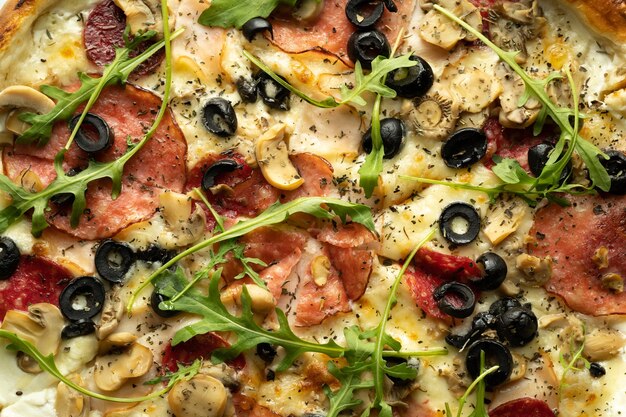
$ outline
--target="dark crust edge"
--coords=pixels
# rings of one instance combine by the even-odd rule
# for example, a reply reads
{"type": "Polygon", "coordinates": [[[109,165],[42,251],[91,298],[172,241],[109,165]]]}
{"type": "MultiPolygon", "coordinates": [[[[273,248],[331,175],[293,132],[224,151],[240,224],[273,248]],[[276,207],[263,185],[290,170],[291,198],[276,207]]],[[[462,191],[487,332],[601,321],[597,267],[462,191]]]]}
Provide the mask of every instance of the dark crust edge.
{"type": "Polygon", "coordinates": [[[573,8],[586,24],[587,26],[606,38],[616,43],[622,43],[626,41],[626,3],[622,0],[562,0],[562,2],[573,8]]]}
{"type": "Polygon", "coordinates": [[[21,29],[22,24],[30,18],[36,17],[36,12],[42,7],[54,3],[49,0],[8,0],[4,6],[0,10],[0,53],[5,52],[21,29]]]}

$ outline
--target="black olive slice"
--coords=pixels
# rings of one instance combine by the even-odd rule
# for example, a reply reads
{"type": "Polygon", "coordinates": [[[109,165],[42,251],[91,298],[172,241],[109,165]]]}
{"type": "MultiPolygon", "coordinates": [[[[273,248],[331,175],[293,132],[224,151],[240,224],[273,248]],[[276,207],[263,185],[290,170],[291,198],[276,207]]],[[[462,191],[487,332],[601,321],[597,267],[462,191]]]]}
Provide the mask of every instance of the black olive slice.
{"type": "MultiPolygon", "coordinates": [[[[387,118],[380,121],[380,129],[384,151],[384,158],[389,159],[395,156],[400,151],[405,133],[405,128],[403,123],[400,119],[392,118],[387,118]]],[[[370,127],[363,137],[363,149],[369,154],[372,150],[372,146],[371,127],[370,127]]]]}
{"type": "Polygon", "coordinates": [[[203,107],[202,120],[204,127],[210,132],[221,137],[226,137],[234,135],[238,126],[236,114],[232,105],[229,101],[220,97],[216,97],[207,101],[203,107]]]}
{"type": "MultiPolygon", "coordinates": [[[[106,121],[96,114],[91,113],[87,113],[79,129],[75,138],[76,145],[85,152],[90,153],[98,152],[109,148],[112,144],[113,140],[113,136],[110,128],[106,121]]],[[[74,129],[81,115],[75,115],[70,121],[70,129],[74,129]]]]}
{"type": "Polygon", "coordinates": [[[537,318],[532,310],[521,307],[512,307],[497,317],[496,322],[496,330],[500,339],[508,341],[513,346],[524,346],[533,340],[537,334],[538,326],[537,318]]]}
{"type": "Polygon", "coordinates": [[[609,158],[608,160],[600,157],[600,161],[602,165],[607,171],[610,178],[610,186],[609,193],[618,195],[622,195],[626,194],[626,156],[624,153],[614,150],[604,151],[609,158]]]}
{"type": "Polygon", "coordinates": [[[289,105],[290,91],[265,73],[261,72],[256,78],[258,92],[263,102],[271,108],[288,111],[290,107],[289,105]]]}
{"type": "Polygon", "coordinates": [[[487,387],[493,387],[501,384],[509,378],[512,372],[513,366],[513,360],[509,349],[500,342],[492,339],[481,339],[471,344],[468,349],[466,360],[466,367],[471,377],[475,380],[480,374],[480,363],[481,351],[484,351],[485,361],[485,370],[495,365],[499,365],[499,368],[485,377],[484,380],[487,387]]]}
{"type": "Polygon", "coordinates": [[[370,0],[349,0],[346,5],[345,12],[347,19],[355,26],[362,29],[371,27],[378,22],[382,16],[385,6],[382,2],[370,0]]]}
{"type": "Polygon", "coordinates": [[[94,333],[96,329],[95,323],[90,320],[82,320],[70,323],[62,329],[61,338],[64,340],[70,339],[94,333]]]}
{"type": "Polygon", "coordinates": [[[66,318],[72,321],[85,320],[92,318],[102,310],[105,297],[105,291],[104,286],[100,280],[94,277],[88,276],[84,276],[72,280],[64,289],[61,293],[59,299],[59,304],[61,312],[66,318]]]}
{"type": "Polygon", "coordinates": [[[3,235],[0,239],[0,280],[5,280],[11,277],[17,269],[20,261],[20,251],[14,240],[3,235]]]}
{"type": "Polygon", "coordinates": [[[453,334],[448,334],[445,338],[446,343],[460,350],[461,349],[465,346],[468,341],[468,339],[466,335],[453,334]]]}
{"type": "Polygon", "coordinates": [[[508,270],[507,265],[503,258],[496,254],[491,252],[486,252],[479,256],[476,262],[482,270],[483,272],[482,276],[473,278],[471,279],[471,283],[478,289],[484,291],[489,291],[497,289],[505,280],[508,270]]]}
{"type": "Polygon", "coordinates": [[[95,264],[98,274],[105,279],[113,283],[119,283],[123,281],[126,274],[136,259],[133,250],[127,244],[107,239],[100,244],[95,255],[95,264]]]}
{"type": "Polygon", "coordinates": [[[489,309],[489,313],[495,316],[499,316],[508,310],[515,307],[521,307],[520,301],[516,298],[508,297],[504,297],[493,302],[489,309]]]}
{"type": "Polygon", "coordinates": [[[453,133],[444,143],[441,150],[441,155],[446,165],[452,168],[465,168],[471,166],[485,156],[487,148],[487,137],[483,131],[475,128],[463,128],[453,133]]]}
{"type": "Polygon", "coordinates": [[[260,33],[266,31],[270,33],[272,39],[274,38],[273,33],[273,27],[271,23],[266,19],[262,17],[254,17],[242,25],[241,29],[244,36],[251,43],[257,33],[260,33]]]}
{"type": "Polygon", "coordinates": [[[214,186],[216,182],[216,178],[218,175],[234,171],[243,167],[236,161],[232,159],[221,159],[212,164],[205,172],[202,179],[201,185],[203,190],[208,192],[210,188],[214,186]]]}
{"type": "Polygon", "coordinates": [[[410,67],[397,69],[389,73],[386,79],[386,85],[396,91],[398,96],[406,98],[414,98],[422,96],[432,87],[434,80],[434,75],[431,66],[422,58],[415,55],[411,55],[410,60],[416,61],[417,65],[410,67]]]}
{"type": "MultiPolygon", "coordinates": [[[[531,173],[536,177],[539,177],[550,156],[550,152],[555,148],[552,144],[543,142],[528,149],[528,162],[531,173]]],[[[572,172],[572,165],[570,161],[568,163],[561,173],[560,179],[560,183],[564,183],[571,174],[572,172]]]]}
{"type": "Polygon", "coordinates": [[[276,357],[277,353],[276,349],[269,343],[264,342],[258,344],[256,348],[256,353],[264,362],[269,363],[273,362],[274,358],[276,357]]]}
{"type": "Polygon", "coordinates": [[[599,378],[605,375],[606,373],[606,369],[600,364],[596,362],[591,362],[589,366],[589,370],[590,374],[593,378],[599,378]]]}
{"type": "Polygon", "coordinates": [[[164,301],[169,301],[169,298],[155,290],[152,293],[150,300],[150,305],[154,312],[161,317],[166,318],[170,318],[177,315],[181,312],[177,310],[166,310],[159,308],[159,304],[164,301]]]}
{"type": "Polygon", "coordinates": [[[354,62],[360,62],[361,66],[366,69],[371,69],[371,62],[378,56],[389,57],[391,50],[389,43],[384,34],[376,30],[371,30],[369,31],[359,31],[352,34],[348,41],[348,57],[354,62]]]}
{"type": "Polygon", "coordinates": [[[457,245],[462,245],[470,243],[477,237],[480,230],[481,220],[479,214],[473,206],[463,202],[455,202],[445,207],[442,212],[439,218],[439,227],[441,235],[450,242],[457,245]],[[455,224],[458,218],[463,219],[467,223],[464,231],[456,231],[460,228],[455,224]]]}
{"type": "Polygon", "coordinates": [[[478,312],[473,318],[471,328],[465,335],[455,334],[448,334],[445,339],[447,343],[461,350],[465,345],[481,338],[486,331],[495,327],[496,317],[488,312],[478,312]]]}
{"type": "Polygon", "coordinates": [[[168,250],[160,247],[154,244],[150,244],[147,249],[139,251],[136,255],[137,260],[143,261],[149,263],[153,263],[158,262],[163,264],[169,261],[176,255],[176,251],[172,250],[168,250]]]}
{"type": "Polygon", "coordinates": [[[248,103],[252,103],[256,102],[258,93],[257,90],[258,89],[256,80],[249,80],[241,76],[236,83],[236,87],[239,94],[243,102],[248,103]]]}
{"type": "Polygon", "coordinates": [[[475,296],[471,288],[464,284],[454,281],[450,282],[446,282],[435,289],[433,293],[433,297],[442,312],[456,318],[464,318],[468,317],[473,313],[476,301],[475,296]]]}

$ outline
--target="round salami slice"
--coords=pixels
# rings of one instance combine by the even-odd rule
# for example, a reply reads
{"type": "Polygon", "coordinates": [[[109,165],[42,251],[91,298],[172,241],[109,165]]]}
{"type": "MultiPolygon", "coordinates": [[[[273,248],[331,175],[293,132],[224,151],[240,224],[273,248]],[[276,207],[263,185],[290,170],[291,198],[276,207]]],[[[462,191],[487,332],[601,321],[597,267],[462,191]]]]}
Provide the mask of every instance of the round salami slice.
{"type": "MultiPolygon", "coordinates": [[[[215,333],[206,333],[208,334],[198,335],[187,341],[174,346],[168,344],[164,351],[162,361],[162,366],[165,371],[174,372],[178,369],[178,364],[188,365],[197,359],[203,359],[208,360],[214,350],[221,348],[230,347],[229,343],[215,333]]],[[[239,356],[227,363],[235,369],[241,369],[245,367],[245,360],[243,356],[239,356]]]]}
{"type": "Polygon", "coordinates": [[[489,411],[489,417],[553,417],[556,415],[545,402],[538,399],[525,397],[510,401],[500,405],[492,410],[489,411]]]}
{"type": "Polygon", "coordinates": [[[488,140],[488,145],[487,156],[484,160],[485,165],[489,168],[496,164],[491,159],[494,154],[502,158],[508,158],[517,160],[526,171],[530,172],[528,160],[528,149],[545,141],[549,141],[552,135],[547,127],[539,135],[535,136],[532,131],[532,127],[524,129],[508,129],[502,126],[496,118],[490,118],[483,128],[488,140]]]}
{"type": "MultiPolygon", "coordinates": [[[[115,49],[125,46],[124,37],[123,37],[126,26],[126,17],[123,11],[111,0],[107,0],[97,5],[88,16],[83,33],[83,41],[88,59],[97,65],[101,67],[113,61],[116,55],[115,49]]],[[[161,51],[155,54],[139,66],[132,74],[139,76],[151,73],[159,66],[164,57],[164,53],[161,51]]],[[[150,42],[144,42],[138,46],[136,51],[130,55],[135,56],[147,49],[150,45],[150,42]]]]}
{"type": "Polygon", "coordinates": [[[536,243],[529,244],[528,253],[541,258],[549,256],[552,260],[552,276],[545,285],[547,290],[562,297],[571,308],[582,313],[593,315],[622,314],[626,313],[626,293],[619,289],[626,275],[626,216],[626,196],[571,196],[567,198],[571,204],[568,208],[552,204],[539,210],[536,216],[534,225],[530,232],[536,243]]]}
{"type": "MultiPolygon", "coordinates": [[[[80,219],[78,227],[73,228],[70,224],[71,201],[59,206],[52,204],[47,216],[49,223],[57,228],[79,238],[92,240],[111,236],[127,226],[150,217],[158,207],[158,197],[163,189],[181,192],[186,179],[186,143],[170,112],[167,112],[155,134],[133,158],[126,163],[122,179],[122,192],[116,200],[111,199],[111,181],[107,179],[95,181],[90,184],[86,193],[87,207],[80,219]]],[[[99,161],[112,161],[123,155],[127,150],[129,141],[136,143],[140,141],[146,130],[152,123],[161,103],[161,99],[150,93],[128,85],[124,87],[107,87],[90,111],[104,119],[112,130],[114,137],[113,145],[106,150],[90,156],[73,144],[65,156],[64,171],[85,169],[91,157],[99,161]]],[[[49,142],[45,147],[18,145],[4,149],[4,165],[7,175],[18,183],[24,171],[28,170],[36,174],[44,186],[54,179],[53,160],[58,151],[64,147],[70,132],[66,123],[56,123],[49,142]]]]}
{"type": "Polygon", "coordinates": [[[36,256],[22,256],[17,269],[9,279],[0,281],[0,322],[4,317],[7,311],[12,309],[26,311],[30,305],[43,302],[58,305],[59,296],[72,277],[71,273],[63,267],[47,259],[36,256]]]}

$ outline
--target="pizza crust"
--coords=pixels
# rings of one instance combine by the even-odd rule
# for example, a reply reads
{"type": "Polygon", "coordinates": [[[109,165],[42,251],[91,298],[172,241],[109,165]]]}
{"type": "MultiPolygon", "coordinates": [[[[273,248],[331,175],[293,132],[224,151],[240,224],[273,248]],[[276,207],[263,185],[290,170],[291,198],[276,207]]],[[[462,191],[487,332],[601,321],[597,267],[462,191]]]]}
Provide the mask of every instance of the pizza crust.
{"type": "Polygon", "coordinates": [[[7,2],[0,10],[0,53],[4,52],[12,42],[21,32],[26,31],[32,26],[32,22],[44,11],[58,0],[7,0],[7,2]]]}
{"type": "Polygon", "coordinates": [[[562,0],[567,4],[574,8],[587,25],[603,36],[616,43],[621,43],[626,41],[626,3],[621,0],[562,0]]]}

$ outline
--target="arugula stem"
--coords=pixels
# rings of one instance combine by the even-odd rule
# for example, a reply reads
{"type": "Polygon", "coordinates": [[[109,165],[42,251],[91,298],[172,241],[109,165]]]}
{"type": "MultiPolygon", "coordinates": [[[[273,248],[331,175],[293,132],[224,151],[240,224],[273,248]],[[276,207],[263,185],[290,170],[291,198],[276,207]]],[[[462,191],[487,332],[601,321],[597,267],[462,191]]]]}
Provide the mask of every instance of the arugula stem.
{"type": "Polygon", "coordinates": [[[225,228],[222,216],[215,210],[199,188],[197,187],[193,189],[194,192],[199,198],[208,208],[215,219],[220,232],[224,232],[225,228]]]}
{"type": "Polygon", "coordinates": [[[445,348],[435,348],[431,349],[417,351],[400,351],[400,352],[389,350],[382,350],[382,357],[395,357],[399,358],[418,357],[442,356],[446,356],[448,354],[448,350],[445,348]]]}

